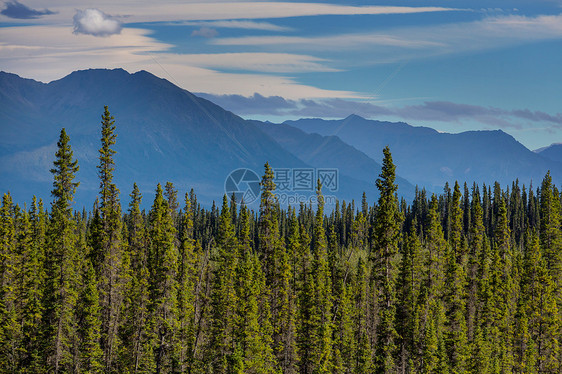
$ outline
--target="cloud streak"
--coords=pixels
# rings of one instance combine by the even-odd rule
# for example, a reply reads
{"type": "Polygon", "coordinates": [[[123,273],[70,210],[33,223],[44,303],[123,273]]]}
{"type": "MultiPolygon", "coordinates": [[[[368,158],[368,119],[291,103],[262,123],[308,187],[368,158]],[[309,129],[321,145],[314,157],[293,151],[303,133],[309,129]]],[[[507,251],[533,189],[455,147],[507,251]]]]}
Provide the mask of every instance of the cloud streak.
{"type": "Polygon", "coordinates": [[[73,18],[74,26],[74,34],[83,34],[101,37],[106,37],[112,35],[119,34],[122,29],[122,24],[120,21],[98,9],[87,9],[83,10],[77,10],[73,18]]]}
{"type": "Polygon", "coordinates": [[[281,32],[285,32],[293,30],[292,28],[280,26],[267,22],[259,22],[247,20],[225,20],[223,21],[198,21],[200,22],[192,21],[180,22],[179,25],[190,26],[204,26],[214,28],[228,28],[233,29],[256,30],[266,31],[281,32]]]}
{"type": "MultiPolygon", "coordinates": [[[[394,62],[431,57],[436,55],[455,54],[519,45],[538,41],[562,38],[562,14],[558,15],[542,15],[533,17],[513,15],[488,17],[477,21],[426,26],[406,27],[370,32],[307,37],[299,36],[247,36],[214,39],[213,44],[224,46],[258,46],[266,50],[282,47],[288,52],[296,52],[302,50],[313,50],[319,53],[331,53],[336,45],[339,50],[359,50],[365,57],[363,61],[369,64],[394,62]]],[[[347,58],[342,64],[350,65],[347,58]]]]}
{"type": "Polygon", "coordinates": [[[172,21],[176,20],[195,21],[240,20],[266,19],[330,15],[373,15],[406,14],[435,12],[458,11],[459,9],[440,7],[412,7],[390,6],[354,6],[318,3],[278,2],[237,2],[215,3],[208,2],[177,4],[166,4],[141,7],[134,17],[134,22],[151,21],[172,21]]]}
{"type": "Polygon", "coordinates": [[[191,66],[218,69],[240,70],[261,72],[278,73],[291,73],[295,72],[299,73],[312,72],[336,72],[340,70],[326,66],[326,60],[306,55],[279,53],[217,53],[215,54],[185,54],[181,56],[183,61],[191,66]]]}
{"type": "Polygon", "coordinates": [[[34,19],[39,18],[45,15],[51,15],[56,13],[48,9],[40,10],[36,10],[29,7],[21,3],[16,0],[13,0],[5,3],[6,8],[1,11],[0,10],[0,14],[10,18],[19,19],[34,19]]]}

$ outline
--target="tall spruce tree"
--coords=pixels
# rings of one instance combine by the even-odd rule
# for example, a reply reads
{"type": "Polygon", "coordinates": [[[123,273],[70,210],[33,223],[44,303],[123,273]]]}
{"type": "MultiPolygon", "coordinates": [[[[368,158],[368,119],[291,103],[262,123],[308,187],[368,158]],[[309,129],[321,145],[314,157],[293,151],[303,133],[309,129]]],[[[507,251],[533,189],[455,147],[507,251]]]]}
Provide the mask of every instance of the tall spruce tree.
{"type": "Polygon", "coordinates": [[[377,330],[376,361],[376,369],[378,373],[393,372],[396,368],[396,359],[398,339],[398,334],[396,330],[396,261],[403,217],[399,209],[396,193],[397,189],[395,182],[396,174],[390,150],[388,146],[383,149],[384,154],[381,173],[375,183],[380,194],[374,229],[373,250],[371,256],[373,260],[373,274],[377,291],[377,300],[379,319],[379,324],[377,330]]]}
{"type": "Polygon", "coordinates": [[[41,320],[43,313],[43,296],[45,285],[45,247],[46,221],[47,217],[44,211],[42,201],[38,201],[34,195],[29,215],[30,224],[29,239],[29,244],[25,253],[22,257],[21,268],[21,290],[20,299],[22,303],[22,309],[20,317],[21,321],[23,340],[22,344],[24,351],[21,361],[22,372],[33,373],[38,373],[42,371],[41,352],[41,342],[40,338],[41,326],[41,320]]]}
{"type": "Polygon", "coordinates": [[[458,183],[455,184],[451,202],[451,226],[449,238],[450,244],[446,260],[445,288],[446,315],[447,319],[446,344],[448,359],[452,372],[458,373],[465,372],[469,352],[466,319],[466,271],[465,244],[463,232],[463,215],[460,204],[461,193],[458,183]]]}
{"type": "Polygon", "coordinates": [[[151,318],[149,325],[152,329],[152,338],[154,342],[155,366],[155,373],[164,373],[172,371],[176,364],[175,360],[178,349],[176,335],[178,322],[177,295],[178,250],[175,245],[176,237],[176,231],[167,202],[164,198],[162,187],[158,183],[154,201],[149,216],[149,236],[150,242],[149,247],[150,294],[151,302],[149,310],[151,318]]]}
{"type": "MultiPolygon", "coordinates": [[[[559,290],[562,285],[562,236],[560,227],[561,223],[560,216],[561,210],[560,201],[560,197],[552,183],[552,178],[549,171],[542,181],[540,192],[540,241],[546,263],[553,280],[557,286],[559,290]]],[[[558,305],[562,306],[562,291],[559,291],[557,296],[560,300],[558,305]]]]}
{"type": "Polygon", "coordinates": [[[322,187],[319,179],[317,185],[317,197],[318,205],[314,222],[313,231],[312,255],[311,274],[314,281],[315,289],[313,295],[312,334],[314,338],[313,347],[311,354],[313,372],[318,373],[327,373],[333,371],[333,323],[332,308],[333,304],[331,275],[328,261],[327,242],[323,221],[324,215],[324,198],[322,194],[322,187]]]}
{"type": "Polygon", "coordinates": [[[87,373],[103,373],[103,353],[100,347],[101,312],[99,302],[99,297],[95,272],[90,262],[86,260],[84,265],[81,290],[77,304],[77,308],[78,336],[80,340],[79,347],[79,360],[80,372],[87,373]]]}
{"type": "Polygon", "coordinates": [[[143,216],[140,210],[142,196],[135,182],[131,195],[131,201],[129,205],[128,236],[128,248],[131,261],[132,276],[127,290],[123,313],[124,321],[121,325],[120,330],[122,345],[120,351],[120,371],[134,373],[153,373],[155,369],[154,347],[155,343],[154,336],[150,326],[153,320],[150,315],[150,280],[148,244],[148,239],[143,216]]]}
{"type": "Polygon", "coordinates": [[[64,127],[61,131],[55,155],[54,168],[50,170],[54,177],[52,195],[54,199],[51,206],[50,222],[47,235],[46,270],[47,277],[44,298],[45,311],[43,315],[43,340],[45,366],[46,370],[54,373],[69,372],[73,371],[77,344],[76,322],[75,309],[79,291],[80,277],[79,267],[80,255],[77,250],[76,226],[72,213],[72,207],[73,197],[79,182],[74,182],[75,174],[79,168],[76,160],[72,160],[74,156],[64,127]]]}
{"type": "Polygon", "coordinates": [[[193,238],[193,213],[191,207],[191,202],[187,193],[185,194],[185,206],[181,224],[181,244],[179,250],[178,287],[178,342],[179,346],[178,369],[181,372],[189,372],[193,364],[195,345],[195,284],[197,280],[198,254],[193,238]]]}
{"type": "Polygon", "coordinates": [[[18,298],[17,285],[20,256],[18,249],[16,233],[16,228],[12,198],[10,194],[4,194],[0,211],[0,241],[1,245],[0,254],[0,364],[8,373],[12,367],[14,373],[19,366],[20,356],[19,348],[21,344],[21,326],[18,322],[18,313],[17,306],[18,298]]]}
{"type": "Polygon", "coordinates": [[[416,347],[419,343],[419,320],[418,307],[422,276],[421,257],[421,244],[417,235],[416,228],[417,224],[415,218],[411,231],[405,239],[400,268],[400,274],[398,283],[399,291],[399,307],[397,311],[397,326],[398,332],[401,338],[400,351],[401,353],[400,366],[406,372],[415,370],[415,358],[417,351],[416,347]]]}
{"type": "Polygon", "coordinates": [[[275,355],[283,372],[292,372],[294,363],[292,358],[294,351],[294,305],[290,288],[290,283],[292,279],[292,272],[287,251],[280,238],[279,219],[279,209],[277,199],[274,193],[276,186],[274,182],[274,173],[270,165],[266,162],[264,175],[261,182],[261,195],[259,225],[259,235],[260,251],[263,255],[266,275],[266,284],[269,290],[269,303],[271,310],[271,320],[273,331],[273,341],[275,355]]]}
{"type": "Polygon", "coordinates": [[[115,168],[114,156],[116,152],[113,148],[116,142],[115,125],[114,118],[105,105],[101,123],[101,147],[99,151],[100,204],[101,222],[101,234],[99,238],[100,242],[95,246],[100,252],[96,257],[99,262],[98,264],[100,304],[102,315],[101,343],[104,354],[104,363],[105,371],[111,372],[114,368],[117,358],[120,343],[118,333],[121,305],[123,301],[125,284],[123,275],[126,271],[123,265],[121,208],[119,200],[119,191],[113,181],[113,175],[115,168]]]}
{"type": "Polygon", "coordinates": [[[556,301],[556,286],[549,271],[546,260],[542,255],[539,244],[539,239],[535,233],[530,233],[528,236],[522,281],[522,313],[524,318],[520,323],[523,329],[519,338],[523,346],[519,351],[519,359],[526,371],[534,364],[538,372],[556,372],[561,368],[559,360],[560,349],[559,334],[561,326],[560,316],[556,301]]]}
{"type": "Polygon", "coordinates": [[[214,255],[214,263],[211,293],[210,327],[210,334],[206,354],[209,370],[218,373],[232,372],[237,362],[235,352],[236,345],[235,338],[236,315],[235,313],[238,302],[235,284],[235,278],[238,254],[238,244],[231,218],[227,196],[224,194],[222,207],[219,219],[219,227],[217,235],[216,251],[214,255]]]}

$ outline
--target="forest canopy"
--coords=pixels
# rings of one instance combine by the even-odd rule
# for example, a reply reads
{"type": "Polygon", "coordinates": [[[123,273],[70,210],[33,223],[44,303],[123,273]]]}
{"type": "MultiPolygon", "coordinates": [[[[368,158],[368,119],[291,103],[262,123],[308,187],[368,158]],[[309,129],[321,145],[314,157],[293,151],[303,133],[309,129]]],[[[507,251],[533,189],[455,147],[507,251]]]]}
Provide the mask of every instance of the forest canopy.
{"type": "Polygon", "coordinates": [[[370,206],[364,193],[360,203],[340,201],[330,213],[325,211],[320,182],[317,187],[317,204],[283,208],[276,197],[273,169],[265,163],[259,211],[252,211],[243,203],[225,195],[220,206],[201,207],[193,190],[180,197],[172,182],[156,185],[156,195],[149,211],[141,210],[142,195],[136,183],[125,197],[113,182],[116,126],[107,105],[102,114],[98,172],[100,193],[91,211],[74,212],[72,202],[79,183],[74,179],[79,167],[73,155],[70,138],[62,128],[51,172],[53,176],[52,201],[48,204],[33,197],[29,208],[14,204],[9,193],[4,193],[0,213],[0,373],[276,373],[560,373],[561,365],[562,308],[561,195],[548,173],[537,188],[520,186],[518,180],[505,190],[499,185],[445,184],[443,194],[429,196],[424,189],[417,189],[413,203],[398,199],[395,168],[389,147],[384,148],[381,174],[372,178],[380,198],[370,206]]]}

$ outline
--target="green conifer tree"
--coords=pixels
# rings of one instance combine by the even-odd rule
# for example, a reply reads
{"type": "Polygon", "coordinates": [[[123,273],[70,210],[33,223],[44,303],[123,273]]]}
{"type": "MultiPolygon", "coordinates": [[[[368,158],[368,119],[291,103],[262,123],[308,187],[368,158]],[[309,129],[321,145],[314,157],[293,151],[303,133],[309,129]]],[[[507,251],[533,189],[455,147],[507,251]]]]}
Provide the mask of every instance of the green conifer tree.
{"type": "Polygon", "coordinates": [[[2,204],[0,211],[0,241],[1,245],[0,252],[0,366],[4,372],[15,372],[19,366],[20,356],[19,350],[22,338],[21,333],[21,326],[18,322],[18,310],[17,306],[18,300],[18,272],[21,255],[18,250],[18,241],[16,235],[16,227],[14,211],[19,211],[19,207],[14,207],[10,193],[3,195],[2,204]]]}
{"type": "Polygon", "coordinates": [[[215,373],[227,373],[232,369],[235,346],[236,307],[239,303],[236,293],[235,281],[238,253],[238,245],[230,213],[227,196],[225,194],[219,220],[219,227],[217,235],[217,246],[214,258],[213,276],[211,292],[210,330],[208,346],[206,351],[207,363],[215,373]]]}
{"type": "Polygon", "coordinates": [[[560,229],[561,222],[560,217],[561,210],[560,201],[560,197],[552,183],[552,178],[549,171],[542,182],[540,193],[540,241],[546,263],[553,279],[559,291],[557,296],[559,299],[559,306],[562,306],[562,291],[559,290],[562,286],[562,235],[560,229]]]}
{"type": "Polygon", "coordinates": [[[261,182],[261,195],[259,225],[259,235],[260,251],[263,255],[266,275],[266,285],[269,291],[269,303],[271,310],[271,320],[273,331],[273,342],[275,355],[281,370],[285,372],[293,370],[294,360],[294,306],[293,295],[290,288],[293,275],[288,253],[280,238],[279,219],[279,211],[277,199],[274,193],[276,187],[274,181],[274,174],[270,165],[266,162],[264,175],[261,182]]]}
{"type": "Polygon", "coordinates": [[[94,270],[90,262],[86,260],[82,281],[82,285],[77,304],[77,309],[78,335],[80,340],[79,347],[79,362],[80,372],[85,373],[103,373],[103,353],[100,347],[100,342],[101,312],[99,302],[99,296],[97,288],[97,283],[94,270]]]}
{"type": "Polygon", "coordinates": [[[460,204],[461,193],[458,183],[455,183],[451,204],[451,217],[450,246],[448,251],[446,260],[445,291],[446,313],[447,318],[446,327],[446,344],[448,360],[452,372],[457,373],[461,373],[466,371],[466,365],[469,353],[466,319],[466,297],[465,292],[466,288],[465,253],[465,244],[463,236],[463,216],[460,204]]]}
{"type": "Polygon", "coordinates": [[[415,218],[411,231],[405,239],[400,268],[400,272],[398,284],[399,296],[399,304],[397,312],[397,324],[398,332],[401,338],[401,355],[400,366],[406,371],[411,371],[415,369],[409,366],[410,360],[414,364],[417,352],[416,348],[419,343],[419,323],[418,306],[422,275],[421,260],[421,244],[415,231],[417,224],[415,218]]]}
{"type": "Polygon", "coordinates": [[[143,197],[135,182],[130,198],[129,211],[128,248],[131,261],[132,276],[127,291],[123,311],[124,321],[121,325],[120,330],[122,345],[120,351],[120,367],[123,372],[140,373],[153,373],[155,369],[155,361],[154,348],[155,342],[151,324],[154,320],[150,316],[150,276],[148,260],[148,239],[143,217],[139,207],[143,197]]]}
{"type": "Polygon", "coordinates": [[[195,293],[195,284],[197,280],[198,255],[193,238],[193,216],[189,196],[186,192],[184,213],[182,218],[181,231],[181,240],[178,275],[178,334],[179,346],[178,371],[183,372],[190,371],[192,367],[194,357],[195,333],[195,293]]]}
{"type": "Polygon", "coordinates": [[[150,247],[149,251],[150,289],[151,303],[150,307],[152,332],[154,341],[155,365],[155,373],[169,372],[174,366],[177,353],[177,346],[175,336],[177,329],[177,319],[178,315],[177,304],[177,284],[178,252],[175,246],[176,229],[173,224],[170,210],[166,201],[163,196],[162,186],[158,184],[154,201],[149,216],[149,233],[150,247]]]}
{"type": "Polygon", "coordinates": [[[80,281],[80,277],[78,265],[79,255],[77,251],[77,238],[75,232],[76,225],[72,215],[72,204],[75,191],[79,183],[74,181],[75,174],[79,168],[76,160],[73,160],[73,155],[68,136],[63,127],[57,144],[58,149],[55,155],[54,168],[50,170],[54,177],[52,195],[54,199],[52,204],[47,237],[46,270],[47,277],[44,298],[45,311],[42,325],[45,366],[46,370],[54,373],[69,372],[73,370],[77,342],[75,309],[80,281]]]}
{"type": "Polygon", "coordinates": [[[377,343],[376,347],[377,373],[393,372],[396,368],[397,345],[399,337],[396,328],[396,261],[403,217],[398,207],[398,203],[396,194],[397,188],[395,184],[395,166],[392,161],[390,150],[388,146],[383,149],[384,156],[382,164],[382,170],[375,184],[380,192],[374,230],[374,244],[372,256],[373,260],[373,274],[378,295],[377,299],[379,318],[379,325],[377,329],[377,343]]]}
{"type": "Polygon", "coordinates": [[[312,295],[313,308],[311,317],[311,333],[313,338],[312,347],[310,354],[313,373],[325,373],[333,371],[333,342],[332,338],[333,326],[332,305],[333,307],[331,276],[328,262],[327,243],[323,221],[324,215],[324,200],[321,189],[323,187],[318,179],[317,188],[317,197],[318,205],[314,222],[314,233],[312,247],[312,253],[311,274],[314,284],[314,291],[312,295]]]}
{"type": "MultiPolygon", "coordinates": [[[[34,195],[29,215],[29,232],[25,230],[24,236],[28,237],[29,242],[21,258],[21,289],[19,298],[22,303],[20,316],[23,336],[22,348],[23,352],[21,363],[22,372],[31,373],[38,373],[42,370],[40,333],[41,329],[41,320],[43,313],[43,295],[46,276],[44,266],[45,258],[44,254],[45,246],[46,222],[46,215],[43,208],[42,201],[38,201],[34,195]]],[[[28,219],[25,215],[24,220],[28,219]]]]}
{"type": "Polygon", "coordinates": [[[519,353],[521,361],[525,360],[527,368],[534,364],[538,372],[555,372],[559,370],[560,366],[559,358],[560,350],[559,334],[561,325],[559,312],[556,301],[556,286],[549,271],[547,263],[541,252],[537,235],[533,233],[529,235],[524,262],[524,271],[522,279],[522,300],[524,320],[520,323],[527,322],[527,326],[523,325],[521,338],[528,346],[519,353]]]}
{"type": "Polygon", "coordinates": [[[104,354],[104,367],[107,372],[112,371],[116,361],[120,343],[118,334],[120,309],[124,297],[126,273],[126,262],[123,258],[121,208],[119,201],[119,191],[113,181],[113,175],[115,168],[114,156],[116,152],[113,148],[116,142],[115,122],[109,111],[105,105],[101,123],[101,147],[99,151],[100,202],[101,228],[100,242],[94,247],[100,251],[97,256],[99,268],[97,272],[99,276],[98,281],[99,285],[100,303],[102,314],[101,343],[104,354]]]}

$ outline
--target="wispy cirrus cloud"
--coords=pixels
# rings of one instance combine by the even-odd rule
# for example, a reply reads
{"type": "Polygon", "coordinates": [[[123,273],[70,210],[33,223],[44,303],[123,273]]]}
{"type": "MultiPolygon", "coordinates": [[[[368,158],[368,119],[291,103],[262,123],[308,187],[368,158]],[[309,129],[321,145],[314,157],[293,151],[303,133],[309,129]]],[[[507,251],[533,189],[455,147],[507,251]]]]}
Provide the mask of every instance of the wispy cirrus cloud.
{"type": "Polygon", "coordinates": [[[223,46],[258,46],[265,49],[273,49],[283,47],[286,51],[313,50],[319,52],[331,52],[336,45],[339,50],[360,50],[370,58],[364,59],[369,64],[417,59],[438,55],[460,53],[513,46],[537,41],[562,38],[562,14],[533,16],[508,15],[492,16],[476,21],[423,26],[395,28],[387,30],[348,34],[337,34],[318,36],[251,36],[220,38],[214,39],[213,44],[223,46]]]}
{"type": "MultiPolygon", "coordinates": [[[[262,1],[209,1],[205,2],[200,0],[179,2],[175,1],[166,1],[158,2],[143,0],[119,2],[108,0],[100,0],[95,2],[96,8],[102,9],[111,14],[128,14],[127,22],[135,23],[140,22],[171,22],[180,24],[184,22],[207,22],[222,21],[231,23],[209,27],[225,27],[254,29],[274,31],[288,31],[281,27],[269,24],[264,20],[294,17],[302,17],[332,15],[374,15],[407,14],[440,12],[463,11],[462,9],[439,7],[368,6],[359,6],[322,3],[292,2],[262,1]],[[260,20],[252,24],[252,20],[260,20]]],[[[73,2],[56,2],[51,5],[54,14],[49,18],[49,22],[67,22],[74,12],[73,2]]],[[[15,4],[17,0],[9,1],[15,4]]]]}
{"type": "Polygon", "coordinates": [[[462,9],[439,7],[418,7],[396,6],[357,6],[320,3],[261,1],[251,2],[235,2],[206,2],[175,4],[140,5],[132,19],[136,22],[150,21],[150,22],[179,20],[190,21],[237,20],[266,19],[330,15],[373,15],[406,14],[457,11],[462,9]]]}
{"type": "Polygon", "coordinates": [[[221,21],[189,21],[176,23],[183,26],[209,27],[212,28],[228,28],[233,29],[256,30],[266,31],[281,32],[285,32],[293,30],[292,28],[280,26],[267,22],[260,22],[248,20],[225,20],[221,21]]]}
{"type": "Polygon", "coordinates": [[[362,48],[375,45],[410,48],[415,48],[438,47],[445,45],[437,41],[432,41],[422,40],[418,38],[407,38],[386,34],[378,33],[376,34],[352,34],[312,37],[286,36],[255,36],[224,38],[218,39],[212,44],[226,46],[295,46],[301,48],[312,49],[316,50],[321,49],[333,49],[336,45],[339,49],[362,48]]]}
{"type": "Polygon", "coordinates": [[[1,14],[7,17],[17,19],[34,19],[39,18],[45,15],[51,15],[56,13],[48,9],[39,10],[33,9],[21,3],[16,0],[5,2],[5,7],[0,13],[1,14]]]}
{"type": "Polygon", "coordinates": [[[74,26],[74,34],[85,34],[104,37],[120,33],[122,29],[122,23],[117,19],[109,15],[98,9],[86,9],[84,10],[77,10],[73,18],[74,26]]]}
{"type": "Polygon", "coordinates": [[[326,66],[327,60],[307,55],[282,53],[253,53],[245,52],[243,53],[227,53],[205,54],[187,54],[181,55],[182,60],[188,65],[208,68],[252,71],[278,73],[287,73],[296,72],[300,73],[309,72],[336,72],[340,70],[326,66]]]}

